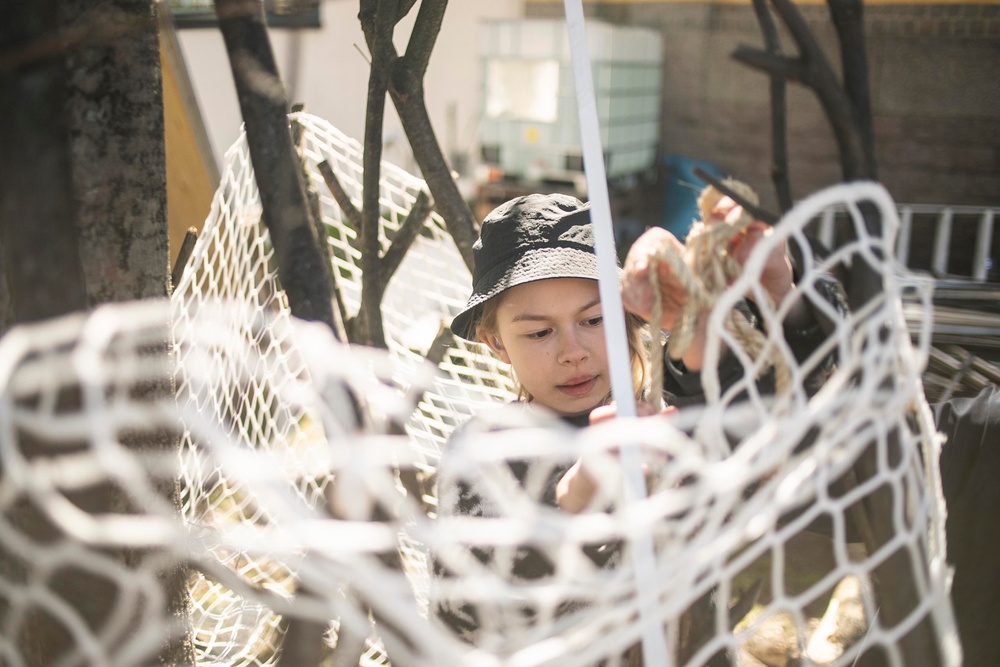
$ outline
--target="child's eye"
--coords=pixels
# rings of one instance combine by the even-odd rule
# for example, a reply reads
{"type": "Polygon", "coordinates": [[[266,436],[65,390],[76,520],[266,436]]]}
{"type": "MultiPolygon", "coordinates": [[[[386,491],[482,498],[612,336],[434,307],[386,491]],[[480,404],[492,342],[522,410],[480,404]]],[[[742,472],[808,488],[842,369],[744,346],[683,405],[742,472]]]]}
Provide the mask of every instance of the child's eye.
{"type": "Polygon", "coordinates": [[[584,322],[586,326],[596,327],[601,325],[603,321],[603,316],[596,316],[588,319],[584,322]]]}
{"type": "Polygon", "coordinates": [[[551,329],[542,329],[544,330],[533,331],[529,333],[525,334],[526,338],[533,340],[539,340],[543,339],[550,333],[551,329]]]}

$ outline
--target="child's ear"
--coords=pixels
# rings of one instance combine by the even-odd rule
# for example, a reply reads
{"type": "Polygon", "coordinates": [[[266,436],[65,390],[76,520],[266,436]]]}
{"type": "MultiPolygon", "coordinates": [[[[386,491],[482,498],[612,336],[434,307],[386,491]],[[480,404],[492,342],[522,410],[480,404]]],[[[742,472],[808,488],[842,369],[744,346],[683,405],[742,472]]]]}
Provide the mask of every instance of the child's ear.
{"type": "Polygon", "coordinates": [[[498,335],[494,332],[482,331],[479,335],[480,339],[485,343],[498,358],[505,363],[510,363],[510,358],[505,349],[498,335]]]}

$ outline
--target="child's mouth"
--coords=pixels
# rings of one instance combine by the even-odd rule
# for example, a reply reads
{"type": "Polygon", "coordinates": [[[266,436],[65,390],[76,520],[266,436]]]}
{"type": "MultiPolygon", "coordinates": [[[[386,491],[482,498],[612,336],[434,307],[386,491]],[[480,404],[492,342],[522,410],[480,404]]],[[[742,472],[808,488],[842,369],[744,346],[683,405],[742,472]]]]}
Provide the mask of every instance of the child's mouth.
{"type": "Polygon", "coordinates": [[[597,380],[597,376],[582,376],[572,378],[567,382],[563,384],[557,385],[557,389],[566,394],[572,397],[579,397],[588,394],[594,387],[597,380]]]}

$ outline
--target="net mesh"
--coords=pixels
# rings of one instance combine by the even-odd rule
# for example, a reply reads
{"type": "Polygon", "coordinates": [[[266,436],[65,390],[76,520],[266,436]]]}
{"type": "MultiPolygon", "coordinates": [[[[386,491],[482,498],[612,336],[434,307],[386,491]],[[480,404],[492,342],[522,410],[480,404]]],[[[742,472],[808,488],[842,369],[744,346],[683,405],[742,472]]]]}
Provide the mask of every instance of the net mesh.
{"type": "MultiPolygon", "coordinates": [[[[41,608],[69,630],[75,654],[60,664],[140,664],[172,633],[186,631],[160,611],[159,577],[177,563],[190,565],[191,623],[198,665],[276,665],[288,623],[306,620],[328,628],[323,643],[342,650],[357,641],[352,664],[563,665],[619,664],[643,636],[661,637],[674,664],[853,664],[864,652],[879,652],[891,665],[960,664],[948,597],[937,466],[938,441],[919,381],[928,345],[931,282],[903,273],[891,260],[896,208],[881,186],[857,183],[824,190],[798,205],[755,250],[740,277],[710,314],[703,403],[669,417],[623,420],[575,431],[532,412],[489,410],[495,417],[451,435],[460,422],[514,396],[508,372],[476,346],[456,340],[435,369],[422,359],[433,338],[466,301],[470,278],[440,218],[432,215],[387,289],[383,305],[387,352],[342,347],[323,327],[293,320],[278,282],[245,142],[241,138],[230,150],[212,212],[171,302],[107,306],[90,315],[12,330],[0,343],[0,382],[5,558],[19,563],[2,574],[4,662],[29,665],[18,640],[41,608]],[[783,241],[803,248],[802,274],[794,294],[830,320],[827,341],[801,360],[780,333],[792,301],[769,307],[757,280],[767,254],[783,241]],[[774,398],[753,382],[764,362],[740,352],[724,326],[725,315],[747,294],[758,296],[768,341],[762,355],[782,355],[789,368],[792,389],[774,398]],[[52,572],[71,565],[101,575],[115,591],[116,610],[103,625],[59,601],[52,572]],[[834,307],[820,286],[822,275],[867,261],[883,284],[878,297],[851,314],[834,307]],[[601,485],[594,510],[571,516],[558,510],[549,498],[552,480],[580,457],[601,485]],[[831,205],[848,209],[859,239],[820,259],[807,250],[809,222],[831,205]],[[616,451],[640,445],[650,491],[642,502],[623,503],[616,451]],[[107,480],[129,501],[107,513],[86,513],[74,493],[107,480]],[[60,534],[51,544],[38,545],[12,515],[29,500],[60,534]],[[454,609],[475,610],[476,646],[464,644],[436,615],[454,609]],[[437,492],[418,499],[401,491],[403,471],[435,474],[437,492]],[[900,311],[904,291],[928,313],[914,346],[900,311]],[[655,576],[637,583],[630,555],[650,535],[655,576]],[[357,432],[350,395],[363,396],[372,415],[368,432],[357,432]],[[744,376],[728,387],[718,381],[728,345],[744,376]],[[879,211],[886,231],[882,240],[866,234],[861,205],[879,211]],[[114,548],[140,549],[148,556],[128,567],[106,555],[114,548]],[[163,495],[175,478],[181,480],[181,521],[163,495]],[[475,489],[479,511],[457,512],[459,489],[475,489]],[[164,437],[181,439],[181,454],[140,444],[164,437]],[[43,457],[30,452],[31,437],[58,445],[43,457]],[[545,564],[542,576],[522,577],[525,559],[545,564]],[[176,382],[176,397],[161,389],[166,377],[176,382]],[[84,400],[61,400],[70,388],[84,400]]],[[[355,202],[360,202],[361,148],[320,119],[301,113],[303,156],[314,185],[323,183],[315,164],[327,160],[355,202]]],[[[332,198],[319,186],[320,205],[345,306],[353,314],[361,297],[357,238],[332,198]]],[[[380,198],[384,248],[424,183],[386,163],[380,198]]]]}

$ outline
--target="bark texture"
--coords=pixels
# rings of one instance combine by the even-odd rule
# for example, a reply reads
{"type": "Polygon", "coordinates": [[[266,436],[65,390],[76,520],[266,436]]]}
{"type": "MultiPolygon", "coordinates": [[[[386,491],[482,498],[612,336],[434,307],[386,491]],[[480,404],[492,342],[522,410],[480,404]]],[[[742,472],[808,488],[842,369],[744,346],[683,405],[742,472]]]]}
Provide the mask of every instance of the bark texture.
{"type": "MultiPolygon", "coordinates": [[[[435,207],[444,220],[447,228],[470,271],[473,266],[472,247],[478,235],[477,224],[469,207],[459,191],[435,134],[425,103],[423,80],[435,42],[440,30],[448,0],[426,0],[420,5],[409,42],[403,55],[399,57],[392,44],[380,30],[386,30],[375,21],[381,4],[375,0],[362,0],[359,18],[369,50],[374,54],[378,48],[389,49],[389,54],[383,61],[391,67],[388,90],[415,158],[435,203],[435,207]]],[[[387,29],[391,32],[396,22],[408,13],[415,3],[408,1],[398,4],[396,21],[387,29]]]]}
{"type": "Polygon", "coordinates": [[[67,58],[67,108],[74,192],[88,306],[134,299],[162,297],[168,293],[168,233],[166,221],[166,183],[162,93],[158,45],[152,3],[132,0],[102,0],[98,2],[60,2],[63,25],[119,24],[126,36],[70,53],[67,58]]]}
{"type": "Polygon", "coordinates": [[[217,0],[215,7],[230,62],[247,136],[247,141],[262,205],[263,219],[274,247],[279,279],[288,299],[292,314],[306,320],[324,322],[335,334],[331,271],[324,254],[320,251],[301,173],[301,165],[293,145],[287,118],[289,107],[266,30],[261,0],[217,0]]]}
{"type": "MultiPolygon", "coordinates": [[[[109,302],[167,296],[168,274],[163,118],[157,36],[153,0],[19,0],[3,3],[0,15],[0,169],[0,266],[5,274],[0,296],[10,302],[1,323],[5,326],[46,319],[109,302]]],[[[46,585],[96,631],[124,600],[120,580],[66,564],[32,585],[46,585]]],[[[166,665],[194,665],[194,656],[188,626],[190,613],[184,568],[170,567],[155,570],[164,588],[165,612],[176,634],[151,661],[166,665]]],[[[78,648],[62,622],[38,607],[30,611],[15,640],[26,665],[49,665],[78,648]]],[[[8,511],[6,518],[40,546],[67,540],[32,501],[23,499],[8,511]]],[[[70,501],[89,512],[134,512],[121,489],[108,481],[69,495],[70,501]]],[[[34,577],[32,559],[5,551],[0,552],[1,576],[17,581],[34,577]]],[[[20,448],[27,457],[51,457],[74,450],[63,442],[57,450],[41,438],[18,432],[20,448]]],[[[169,450],[177,446],[174,433],[142,433],[123,442],[136,450],[169,450]]],[[[155,554],[134,550],[106,550],[104,554],[125,569],[139,567],[155,554]]],[[[82,408],[78,388],[70,387],[60,393],[55,410],[71,414],[82,408]]],[[[135,388],[135,396],[156,397],[173,393],[171,373],[149,386],[135,388]]],[[[135,628],[130,625],[102,638],[110,655],[128,644],[135,628]]],[[[179,507],[176,483],[159,483],[161,493],[179,507]]],[[[137,618],[150,601],[128,601],[127,613],[137,618]]],[[[166,340],[149,354],[168,354],[166,340]]]]}

